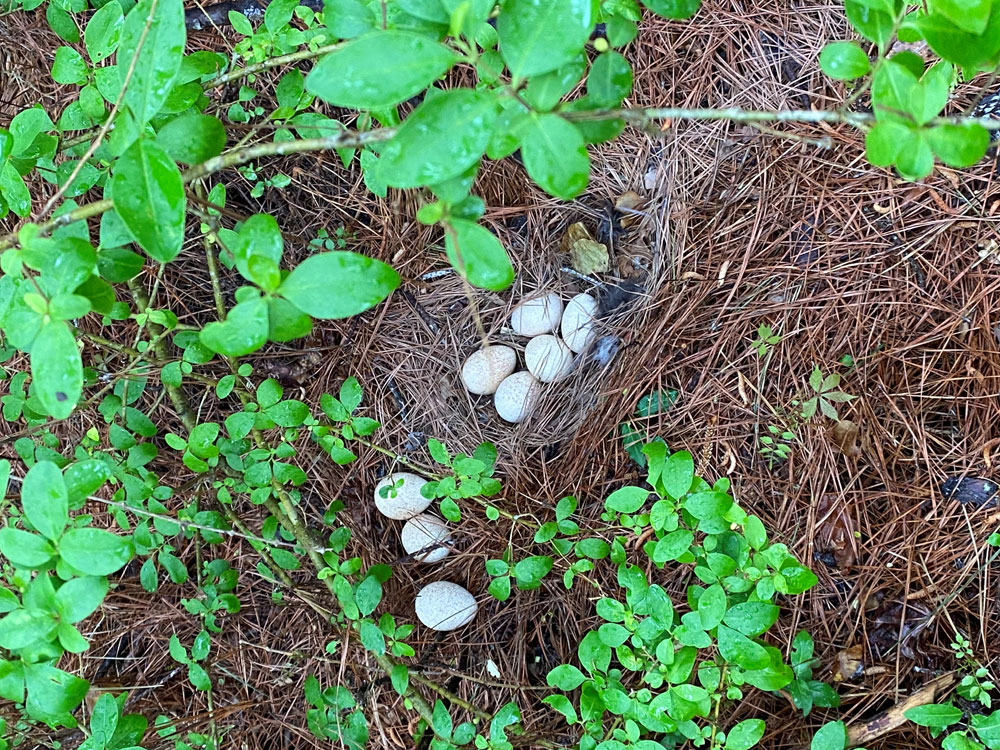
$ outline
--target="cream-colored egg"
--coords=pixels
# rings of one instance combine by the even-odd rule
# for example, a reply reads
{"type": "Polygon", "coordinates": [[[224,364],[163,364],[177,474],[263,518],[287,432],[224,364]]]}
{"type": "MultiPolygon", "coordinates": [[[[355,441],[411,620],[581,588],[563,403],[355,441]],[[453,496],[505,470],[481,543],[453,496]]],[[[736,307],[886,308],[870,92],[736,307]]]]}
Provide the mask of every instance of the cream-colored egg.
{"type": "Polygon", "coordinates": [[[563,341],[573,351],[579,354],[585,351],[595,338],[596,318],[598,310],[597,299],[586,293],[574,296],[566,306],[561,322],[561,332],[563,341]]]}
{"type": "Polygon", "coordinates": [[[522,371],[512,374],[500,383],[494,396],[494,404],[499,416],[507,422],[516,423],[520,422],[527,418],[533,410],[541,394],[541,384],[529,371],[522,371]]]}
{"type": "Polygon", "coordinates": [[[441,561],[448,555],[450,550],[447,545],[451,538],[450,529],[444,521],[431,515],[423,513],[408,520],[404,525],[401,532],[401,541],[407,555],[414,555],[417,562],[432,563],[441,561]]]}
{"type": "Polygon", "coordinates": [[[556,382],[563,379],[569,375],[573,368],[574,359],[572,351],[557,337],[553,335],[541,335],[531,339],[525,348],[525,363],[529,371],[542,382],[556,382]]]}
{"type": "Polygon", "coordinates": [[[550,293],[545,295],[525,300],[516,306],[512,312],[510,322],[515,333],[525,336],[536,336],[558,330],[560,319],[563,313],[563,302],[557,294],[550,293]]]}
{"type": "Polygon", "coordinates": [[[468,590],[456,584],[444,581],[437,581],[426,585],[418,593],[415,600],[415,610],[418,618],[426,627],[439,631],[449,631],[465,626],[473,620],[478,608],[476,600],[468,590]]]}
{"type": "Polygon", "coordinates": [[[463,383],[470,392],[476,394],[493,394],[502,380],[509,376],[514,370],[517,364],[517,356],[515,351],[510,347],[498,345],[484,347],[470,355],[462,366],[461,377],[463,383]]]}
{"type": "Polygon", "coordinates": [[[419,514],[427,508],[432,500],[421,495],[421,488],[426,484],[426,480],[414,474],[407,472],[396,472],[385,477],[377,484],[374,495],[375,504],[380,513],[390,518],[398,520],[407,520],[419,514]]]}

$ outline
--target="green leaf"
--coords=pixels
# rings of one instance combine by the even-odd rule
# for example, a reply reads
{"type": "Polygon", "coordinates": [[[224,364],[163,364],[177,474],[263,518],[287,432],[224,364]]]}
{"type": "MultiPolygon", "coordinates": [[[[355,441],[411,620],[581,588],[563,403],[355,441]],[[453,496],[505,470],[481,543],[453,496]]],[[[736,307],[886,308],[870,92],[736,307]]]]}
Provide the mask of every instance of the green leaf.
{"type": "Polygon", "coordinates": [[[400,285],[400,278],[396,271],[383,262],[350,251],[332,251],[311,256],[296,267],[276,291],[299,309],[315,318],[326,319],[337,319],[350,317],[364,312],[382,301],[400,285]]]}
{"type": "Polygon", "coordinates": [[[217,353],[234,357],[243,356],[257,350],[266,343],[269,329],[268,308],[266,301],[260,297],[236,305],[228,313],[225,321],[208,323],[199,335],[199,339],[204,346],[217,353]]]}
{"type": "Polygon", "coordinates": [[[125,19],[117,55],[118,69],[123,80],[138,51],[133,73],[124,96],[124,101],[141,126],[157,114],[169,96],[172,83],[181,64],[186,39],[183,0],[156,0],[154,12],[153,0],[140,0],[125,19]],[[147,22],[152,18],[147,31],[147,22]]]}
{"type": "Polygon", "coordinates": [[[268,300],[268,339],[277,342],[285,342],[308,336],[312,330],[312,319],[285,299],[275,297],[268,300]]]}
{"type": "Polygon", "coordinates": [[[46,637],[54,625],[51,615],[44,611],[23,609],[18,609],[0,619],[0,646],[9,650],[14,650],[23,648],[40,639],[46,637]]]}
{"type": "Polygon", "coordinates": [[[746,670],[765,669],[770,663],[770,658],[764,647],[726,625],[719,624],[717,634],[719,651],[722,657],[746,670]]]}
{"type": "Polygon", "coordinates": [[[375,29],[376,25],[375,18],[373,11],[358,0],[324,0],[324,18],[328,28],[332,34],[341,39],[352,39],[375,29]]]}
{"type": "Polygon", "coordinates": [[[206,692],[211,690],[211,680],[205,669],[197,663],[192,662],[188,664],[188,678],[192,685],[198,690],[206,692]]]}
{"type": "Polygon", "coordinates": [[[969,167],[976,163],[985,155],[990,143],[989,131],[976,123],[966,123],[959,125],[943,124],[930,129],[928,133],[928,140],[933,153],[946,165],[957,168],[969,167]]]}
{"type": "Polygon", "coordinates": [[[521,128],[521,153],[527,173],[549,194],[567,200],[574,198],[586,188],[589,179],[590,161],[584,138],[576,127],[558,115],[552,114],[531,115],[521,128]]]}
{"type": "Polygon", "coordinates": [[[450,262],[463,278],[476,287],[498,291],[505,289],[514,281],[514,271],[506,251],[495,235],[484,227],[474,222],[463,219],[453,218],[445,223],[445,241],[446,251],[450,262]]]}
{"type": "Polygon", "coordinates": [[[991,11],[991,0],[929,0],[927,4],[930,14],[943,16],[963,30],[973,34],[980,35],[986,31],[991,11]]]}
{"type": "Polygon", "coordinates": [[[403,695],[407,691],[409,684],[409,674],[407,666],[403,664],[397,664],[393,666],[390,676],[391,683],[394,689],[399,695],[403,695]]]}
{"type": "Polygon", "coordinates": [[[598,56],[594,61],[587,79],[587,94],[591,101],[599,106],[611,108],[619,106],[626,97],[631,93],[633,84],[633,72],[630,65],[623,55],[615,51],[607,51],[598,56]]]}
{"type": "Polygon", "coordinates": [[[813,738],[810,746],[810,750],[845,750],[847,743],[847,731],[844,722],[840,721],[836,721],[827,723],[817,731],[813,738]]]}
{"type": "Polygon", "coordinates": [[[77,570],[87,574],[100,576],[112,574],[130,561],[133,553],[131,541],[108,531],[88,527],[68,530],[62,537],[59,543],[59,554],[62,560],[77,570]]]}
{"type": "Polygon", "coordinates": [[[597,20],[597,3],[592,0],[507,0],[497,20],[496,28],[499,39],[499,50],[512,76],[516,80],[556,70],[572,60],[583,50],[597,20]]]}
{"type": "Polygon", "coordinates": [[[505,575],[500,577],[494,578],[488,586],[488,593],[500,602],[504,602],[509,598],[511,590],[511,582],[510,577],[505,575]]]}
{"type": "Polygon", "coordinates": [[[385,145],[378,162],[378,174],[388,185],[399,188],[410,188],[438,184],[463,173],[478,162],[488,146],[499,110],[498,100],[495,94],[467,89],[454,89],[437,94],[420,104],[401,125],[395,137],[385,145]]]}
{"type": "Polygon", "coordinates": [[[607,509],[623,513],[633,513],[639,510],[645,503],[650,494],[649,490],[641,487],[631,486],[625,486],[611,493],[604,502],[607,509]]]}
{"type": "Polygon", "coordinates": [[[683,506],[686,511],[696,518],[701,519],[721,519],[733,505],[733,499],[725,493],[713,490],[693,494],[686,498],[683,506]]]}
{"type": "Polygon", "coordinates": [[[28,150],[40,133],[55,129],[52,121],[41,105],[21,111],[9,123],[9,131],[13,139],[13,143],[11,152],[15,155],[22,154],[28,150]]]}
{"type": "Polygon", "coordinates": [[[49,540],[57,540],[70,519],[68,513],[69,507],[66,487],[61,473],[57,465],[48,461],[40,461],[29,469],[23,480],[21,497],[24,514],[35,529],[49,540]]]}
{"type": "Polygon", "coordinates": [[[716,584],[704,590],[698,600],[697,609],[698,617],[703,630],[710,630],[718,626],[722,621],[727,609],[727,594],[720,584],[716,584]]]}
{"type": "Polygon", "coordinates": [[[933,170],[934,158],[927,135],[921,130],[911,130],[908,138],[904,142],[897,157],[896,166],[901,175],[910,180],[920,180],[930,175],[933,170]]]}
{"type": "Polygon", "coordinates": [[[546,681],[549,686],[554,687],[566,692],[572,691],[581,685],[587,677],[575,666],[567,664],[563,664],[554,668],[547,674],[546,681]]]}
{"type": "Polygon", "coordinates": [[[963,714],[961,709],[949,703],[947,704],[928,704],[914,707],[904,711],[904,718],[921,726],[939,728],[947,727],[961,720],[963,714]]]}
{"type": "Polygon", "coordinates": [[[678,529],[667,534],[657,542],[653,549],[652,558],[655,563],[660,564],[669,561],[676,560],[689,551],[694,537],[693,533],[686,529],[678,529]]]}
{"type": "Polygon", "coordinates": [[[91,61],[96,64],[107,58],[117,49],[124,22],[124,18],[121,5],[116,1],[111,1],[99,8],[91,17],[87,24],[84,35],[84,43],[91,61]]]}
{"type": "Polygon", "coordinates": [[[28,532],[9,526],[5,526],[0,531],[0,552],[14,564],[22,567],[35,568],[46,565],[54,555],[55,551],[51,544],[40,535],[28,532]]]}
{"type": "Polygon", "coordinates": [[[971,718],[971,725],[979,740],[992,750],[1000,747],[1000,709],[988,715],[979,715],[973,714],[971,718]]]}
{"type": "Polygon", "coordinates": [[[871,69],[869,58],[856,42],[841,41],[827,44],[820,53],[819,62],[822,71],[827,75],[837,80],[852,80],[866,75],[871,69]]]}
{"type": "Polygon", "coordinates": [[[226,144],[226,133],[223,124],[216,117],[195,113],[172,119],[157,133],[155,141],[167,154],[173,160],[188,164],[195,164],[203,162],[221,153],[226,144]]]}
{"type": "Polygon", "coordinates": [[[292,17],[294,11],[298,4],[298,0],[273,0],[266,6],[264,17],[264,28],[272,34],[276,34],[288,24],[292,17]]]}
{"type": "MultiPolygon", "coordinates": [[[[558,69],[539,76],[532,77],[522,92],[523,99],[537,111],[546,112],[552,110],[559,102],[581,79],[586,68],[584,57],[581,55],[558,69]]],[[[515,115],[523,111],[519,106],[505,111],[515,115]]],[[[503,134],[495,132],[494,136],[503,134]]]]}
{"type": "Polygon", "coordinates": [[[73,676],[46,663],[24,663],[25,684],[27,692],[25,707],[30,716],[51,726],[61,725],[71,727],[76,726],[76,722],[70,712],[76,709],[83,699],[89,688],[89,682],[73,676]]]}
{"type": "Polygon", "coordinates": [[[103,577],[89,575],[69,580],[63,584],[55,594],[56,605],[62,618],[67,622],[74,623],[81,621],[97,610],[106,595],[108,590],[108,580],[103,577]]]}
{"type": "Polygon", "coordinates": [[[887,13],[868,6],[864,0],[845,0],[845,14],[852,27],[865,38],[875,43],[883,50],[894,33],[895,26],[893,17],[887,13]]]}
{"type": "Polygon", "coordinates": [[[422,91],[446,72],[455,63],[455,55],[448,49],[427,36],[409,31],[391,30],[372,32],[350,42],[321,59],[306,78],[306,89],[333,106],[365,110],[383,110],[406,100],[422,91]]]}
{"type": "Polygon", "coordinates": [[[694,465],[693,458],[688,451],[679,451],[670,455],[664,464],[660,477],[662,483],[667,493],[671,498],[678,499],[683,497],[689,492],[694,481],[694,465]]]}
{"type": "Polygon", "coordinates": [[[665,18],[676,20],[683,20],[692,17],[698,9],[700,5],[700,0],[642,0],[643,4],[651,11],[665,18]]]}
{"type": "Polygon", "coordinates": [[[889,121],[876,123],[866,134],[865,140],[866,150],[866,156],[869,162],[875,166],[884,167],[892,166],[897,161],[902,145],[910,138],[910,129],[901,123],[889,121]]]}
{"type": "Polygon", "coordinates": [[[539,587],[543,579],[553,567],[553,558],[546,556],[534,556],[523,559],[513,566],[513,571],[519,590],[531,590],[539,587]]]}
{"type": "Polygon", "coordinates": [[[361,623],[359,632],[361,643],[367,650],[380,655],[385,653],[385,639],[381,631],[371,622],[364,619],[361,623]]]}
{"type": "Polygon", "coordinates": [[[19,216],[26,217],[30,214],[31,206],[31,196],[23,179],[12,162],[6,162],[0,172],[0,195],[12,211],[19,216]]]}
{"type": "Polygon", "coordinates": [[[88,67],[86,62],[80,54],[71,47],[61,46],[56,51],[51,71],[52,78],[56,83],[65,84],[76,84],[81,85],[86,82],[88,67]]]}
{"type": "Polygon", "coordinates": [[[771,627],[777,619],[780,613],[780,609],[777,605],[759,601],[740,603],[732,606],[726,613],[723,620],[727,625],[737,630],[744,635],[749,636],[760,635],[771,627]]]}
{"type": "Polygon", "coordinates": [[[53,320],[43,325],[31,346],[30,363],[34,388],[43,407],[49,415],[56,419],[65,419],[72,413],[82,394],[83,378],[82,362],[75,338],[67,325],[60,321],[53,320]]]}
{"type": "Polygon", "coordinates": [[[931,49],[945,60],[963,67],[974,68],[994,60],[1000,48],[1000,9],[995,4],[984,31],[980,34],[969,33],[942,15],[934,14],[918,16],[916,22],[917,27],[931,49]]]}
{"type": "Polygon", "coordinates": [[[115,210],[134,239],[153,259],[165,263],[171,261],[179,254],[183,241],[186,200],[181,175],[176,165],[158,144],[144,140],[138,140],[125,151],[114,166],[111,185],[115,210]]]}
{"type": "MultiPolygon", "coordinates": [[[[911,93],[917,85],[917,78],[909,69],[889,59],[877,71],[872,82],[872,97],[877,117],[880,122],[884,120],[909,121],[908,115],[911,110],[911,93]]],[[[813,390],[818,390],[818,384],[813,390]]]]}
{"type": "Polygon", "coordinates": [[[748,750],[757,745],[765,732],[765,722],[760,719],[749,719],[740,722],[731,728],[726,734],[725,750],[748,750]]]}

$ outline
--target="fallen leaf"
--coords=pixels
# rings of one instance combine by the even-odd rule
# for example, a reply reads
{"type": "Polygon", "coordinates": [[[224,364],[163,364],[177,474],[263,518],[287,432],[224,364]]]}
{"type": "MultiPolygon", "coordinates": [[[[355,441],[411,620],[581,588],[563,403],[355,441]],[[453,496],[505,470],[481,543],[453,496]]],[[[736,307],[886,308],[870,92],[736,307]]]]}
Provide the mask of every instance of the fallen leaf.
{"type": "Polygon", "coordinates": [[[834,682],[843,682],[852,680],[862,675],[865,669],[864,658],[864,651],[863,646],[859,644],[855,644],[837,653],[837,667],[833,675],[834,682]]]}
{"type": "Polygon", "coordinates": [[[619,212],[624,214],[620,221],[622,228],[627,227],[635,223],[641,219],[641,213],[647,202],[645,198],[634,191],[629,191],[618,197],[615,203],[615,209],[619,212]]]}
{"type": "Polygon", "coordinates": [[[610,267],[610,259],[607,247],[594,239],[583,223],[578,222],[571,225],[564,236],[561,245],[562,249],[570,255],[571,265],[576,271],[586,275],[598,273],[606,273],[610,267]]]}
{"type": "Polygon", "coordinates": [[[827,433],[832,443],[845,455],[851,458],[856,458],[860,456],[862,452],[858,445],[859,429],[855,423],[849,420],[841,420],[833,425],[827,433]]]}
{"type": "Polygon", "coordinates": [[[856,539],[851,518],[844,506],[835,495],[828,494],[822,496],[816,508],[817,524],[814,543],[822,561],[824,555],[832,555],[835,566],[846,574],[856,561],[857,557],[856,539]]]}

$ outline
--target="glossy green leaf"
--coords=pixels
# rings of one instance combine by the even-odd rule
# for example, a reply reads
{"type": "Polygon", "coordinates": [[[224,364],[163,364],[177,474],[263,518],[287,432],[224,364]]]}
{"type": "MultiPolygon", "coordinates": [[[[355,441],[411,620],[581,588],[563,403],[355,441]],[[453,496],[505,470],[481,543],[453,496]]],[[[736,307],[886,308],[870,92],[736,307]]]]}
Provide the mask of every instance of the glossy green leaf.
{"type": "Polygon", "coordinates": [[[169,121],[157,134],[156,143],[163,148],[170,158],[181,163],[192,164],[201,163],[221,153],[226,144],[226,131],[220,120],[208,115],[193,113],[169,121]]]}
{"type": "Polygon", "coordinates": [[[28,532],[8,525],[0,529],[0,552],[14,564],[25,568],[36,568],[44,565],[49,562],[55,552],[51,544],[40,535],[28,532]]]}
{"type": "Polygon", "coordinates": [[[566,94],[580,81],[586,69],[585,57],[581,55],[558,69],[542,75],[532,77],[522,92],[523,99],[537,111],[545,112],[554,108],[562,98],[566,94]]]}
{"type": "Polygon", "coordinates": [[[476,287],[497,291],[505,289],[514,281],[514,271],[506,251],[495,235],[484,227],[474,222],[463,219],[452,218],[445,225],[445,247],[450,262],[463,278],[476,287]]]}
{"type": "Polygon", "coordinates": [[[668,19],[677,20],[683,20],[691,17],[696,13],[700,6],[700,0],[642,0],[643,5],[656,14],[668,19]]]}
{"type": "Polygon", "coordinates": [[[521,151],[525,167],[531,177],[549,194],[567,200],[574,198],[586,188],[589,179],[590,161],[584,138],[576,127],[558,115],[552,114],[533,115],[522,129],[521,151]]]}
{"type": "Polygon", "coordinates": [[[25,515],[34,528],[49,540],[57,540],[68,522],[69,505],[66,487],[61,473],[57,465],[49,461],[40,461],[30,468],[23,479],[21,500],[25,515]]]}
{"type": "Polygon", "coordinates": [[[811,741],[810,750],[844,750],[847,745],[847,731],[844,722],[840,721],[835,721],[826,724],[818,730],[811,741]]]}
{"type": "Polygon", "coordinates": [[[372,32],[350,42],[321,59],[306,78],[306,89],[334,106],[366,110],[382,110],[404,101],[422,91],[448,70],[455,61],[455,55],[447,48],[424,35],[402,30],[372,32]]]}
{"type": "Polygon", "coordinates": [[[896,162],[896,166],[901,175],[910,180],[917,180],[925,178],[933,172],[934,157],[928,138],[925,132],[921,130],[910,130],[908,138],[901,146],[896,162]]]}
{"type": "Polygon", "coordinates": [[[179,254],[183,242],[186,201],[182,179],[178,168],[160,145],[144,140],[138,140],[129,147],[116,163],[112,175],[112,194],[115,210],[134,239],[153,259],[165,263],[171,261],[179,254]]]}
{"type": "Polygon", "coordinates": [[[369,309],[382,301],[399,286],[400,278],[396,271],[383,262],[350,251],[334,251],[311,256],[294,268],[278,289],[278,293],[302,311],[315,318],[326,319],[337,319],[351,317],[369,309]]]}
{"type": "Polygon", "coordinates": [[[993,8],[984,31],[980,34],[970,33],[942,15],[934,14],[919,16],[916,21],[917,27],[932,50],[945,60],[967,68],[976,68],[985,64],[993,65],[1000,50],[1000,4],[993,2],[993,8]]]}
{"type": "Polygon", "coordinates": [[[869,162],[875,166],[886,167],[892,166],[896,161],[902,146],[910,137],[910,128],[900,123],[890,121],[876,123],[866,134],[865,140],[866,150],[866,156],[869,162]]]}
{"type": "Polygon", "coordinates": [[[213,322],[206,325],[199,335],[200,342],[213,352],[232,357],[244,356],[262,347],[266,342],[269,329],[268,310],[267,302],[260,297],[239,303],[229,310],[225,321],[213,322]]]}
{"type": "Polygon", "coordinates": [[[31,209],[31,198],[30,193],[24,180],[18,172],[13,163],[8,161],[0,170],[0,196],[14,213],[23,218],[29,216],[31,209]]]}
{"type": "Polygon", "coordinates": [[[43,325],[32,345],[30,355],[30,363],[34,388],[43,407],[49,415],[56,419],[64,419],[72,413],[82,394],[83,378],[82,360],[73,334],[64,322],[53,320],[43,325]]]}
{"type": "Polygon", "coordinates": [[[733,663],[746,670],[764,669],[769,665],[770,659],[763,646],[751,640],[737,631],[725,625],[719,625],[717,633],[719,652],[726,660],[733,663]]]}
{"type": "Polygon", "coordinates": [[[92,62],[96,64],[107,58],[117,49],[124,22],[124,17],[121,6],[117,0],[111,0],[97,10],[90,19],[87,24],[84,35],[85,47],[92,62]]]}
{"type": "Polygon", "coordinates": [[[952,125],[948,124],[936,126],[928,131],[928,140],[933,153],[946,165],[957,168],[969,167],[978,162],[985,154],[990,144],[989,131],[974,122],[960,125],[952,125]]]}
{"type": "Polygon", "coordinates": [[[489,144],[499,109],[497,98],[494,94],[466,89],[453,89],[439,94],[424,101],[401,125],[397,134],[383,149],[378,162],[378,175],[387,185],[400,188],[410,188],[437,184],[463,173],[478,162],[489,144]]]}
{"type": "Polygon", "coordinates": [[[122,247],[116,248],[100,249],[97,254],[97,264],[101,277],[112,283],[123,283],[137,276],[141,271],[145,261],[141,255],[122,247]]]}
{"type": "Polygon", "coordinates": [[[114,573],[130,561],[133,554],[132,544],[129,539],[101,529],[87,527],[71,529],[65,532],[59,543],[59,554],[62,560],[77,570],[88,575],[103,576],[114,573]]]}
{"type": "Polygon", "coordinates": [[[593,0],[507,0],[498,18],[496,27],[499,38],[499,50],[514,79],[534,76],[558,69],[579,55],[590,36],[597,18],[597,3],[593,0]]]}
{"type": "Polygon", "coordinates": [[[871,67],[868,57],[856,42],[841,41],[827,44],[821,52],[819,59],[820,68],[826,75],[838,80],[851,80],[862,77],[870,71],[871,67]]]}
{"type": "Polygon", "coordinates": [[[324,0],[324,16],[327,26],[332,34],[341,39],[352,39],[375,29],[376,21],[374,11],[359,0],[324,0]]]}
{"type": "Polygon", "coordinates": [[[156,0],[155,9],[153,0],[140,0],[125,18],[116,58],[122,81],[135,58],[134,70],[125,93],[125,103],[137,121],[144,124],[157,113],[166,101],[173,81],[181,64],[186,39],[183,0],[156,0]]]}
{"type": "Polygon", "coordinates": [[[83,620],[95,611],[103,600],[108,590],[108,582],[106,578],[98,576],[89,575],[68,580],[58,590],[55,596],[56,604],[62,618],[69,623],[75,623],[83,620]]]}
{"type": "Polygon", "coordinates": [[[895,27],[893,17],[887,13],[872,7],[863,0],[845,0],[844,4],[846,16],[852,27],[865,38],[876,43],[882,50],[892,37],[895,27]]]}
{"type": "Polygon", "coordinates": [[[936,704],[932,703],[907,709],[904,713],[904,718],[921,726],[932,727],[947,727],[961,720],[963,714],[961,709],[949,703],[945,704],[936,704]]]}
{"type": "Polygon", "coordinates": [[[760,719],[747,719],[730,728],[726,735],[725,750],[749,750],[755,746],[763,736],[765,729],[765,722],[760,719]]]}
{"type": "Polygon", "coordinates": [[[88,67],[86,62],[80,54],[71,47],[62,46],[57,49],[51,70],[52,78],[56,83],[65,84],[76,84],[81,85],[86,82],[88,67]]]}
{"type": "Polygon", "coordinates": [[[757,636],[769,629],[776,622],[781,609],[776,605],[765,602],[756,601],[754,602],[745,602],[733,605],[726,613],[723,620],[725,624],[735,629],[746,636],[757,636]]]}
{"type": "Polygon", "coordinates": [[[619,106],[626,97],[631,93],[633,84],[633,72],[630,64],[621,53],[612,50],[602,53],[593,62],[587,80],[587,93],[590,100],[596,105],[610,108],[619,106]]]}
{"type": "Polygon", "coordinates": [[[311,318],[285,299],[275,297],[268,301],[268,339],[277,342],[285,342],[308,336],[313,327],[311,318]]]}

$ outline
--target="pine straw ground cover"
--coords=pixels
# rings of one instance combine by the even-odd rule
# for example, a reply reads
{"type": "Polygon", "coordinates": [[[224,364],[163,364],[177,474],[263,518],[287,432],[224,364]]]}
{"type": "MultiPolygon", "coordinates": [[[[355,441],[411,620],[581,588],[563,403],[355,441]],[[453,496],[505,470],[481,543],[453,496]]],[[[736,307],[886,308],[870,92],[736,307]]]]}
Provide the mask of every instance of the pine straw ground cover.
{"type": "MultiPolygon", "coordinates": [[[[352,321],[322,324],[307,341],[267,348],[255,358],[257,375],[278,377],[289,394],[314,404],[350,374],[366,385],[365,412],[383,423],[378,442],[428,465],[423,438],[435,436],[457,451],[491,439],[500,447],[501,509],[544,522],[564,494],[579,497],[581,525],[598,525],[605,494],[640,477],[617,433],[643,394],[662,389],[678,391],[671,409],[634,423],[697,457],[700,474],[732,477],[736,498],[816,570],[820,582],[783,615],[777,634],[785,644],[803,627],[816,639],[821,680],[843,671],[841,715],[849,725],[865,721],[956,666],[948,644],[960,630],[986,664],[997,657],[995,577],[983,546],[998,520],[994,510],[946,500],[939,487],[949,477],[996,475],[1000,382],[1000,324],[996,171],[991,162],[959,174],[944,170],[921,185],[902,183],[862,162],[860,138],[842,128],[784,128],[782,139],[739,125],[672,123],[657,134],[634,133],[596,152],[591,188],[573,204],[557,204],[530,186],[516,162],[490,165],[481,181],[488,221],[506,243],[519,274],[511,293],[469,295],[455,276],[420,277],[443,266],[440,238],[413,220],[413,197],[392,192],[385,202],[367,194],[358,169],[344,170],[335,157],[303,156],[259,168],[289,173],[293,184],[256,200],[239,174],[227,174],[229,220],[266,210],[279,218],[290,250],[303,258],[316,229],[345,227],[348,247],[393,263],[407,282],[387,303],[352,321]],[[588,286],[561,271],[560,238],[578,220],[612,245],[613,272],[602,280],[640,285],[608,320],[609,333],[621,337],[619,353],[606,367],[592,362],[567,384],[551,389],[539,414],[516,430],[499,422],[488,401],[469,398],[456,377],[461,362],[480,342],[480,325],[492,341],[506,341],[505,316],[521,293],[541,288],[572,294],[588,286]],[[834,432],[828,419],[800,428],[788,462],[769,464],[757,442],[806,389],[812,367],[843,374],[842,389],[858,398],[839,409],[858,429],[834,432]],[[611,203],[629,189],[646,198],[640,221],[620,231],[611,203]],[[781,338],[761,357],[752,345],[758,326],[769,325],[781,338]],[[839,663],[847,649],[860,665],[839,663]]],[[[241,613],[227,616],[212,649],[213,705],[191,688],[166,652],[171,633],[189,644],[199,627],[180,602],[197,594],[194,582],[144,593],[130,565],[87,634],[93,648],[69,668],[103,689],[132,691],[130,711],[173,718],[180,730],[218,731],[225,747],[320,747],[305,728],[302,688],[307,673],[356,691],[370,719],[373,748],[410,748],[414,721],[363,649],[353,643],[327,658],[328,627],[306,602],[325,605],[323,586],[301,571],[299,594],[274,604],[249,545],[237,538],[209,550],[192,541],[178,552],[193,572],[200,556],[222,556],[240,571],[241,613]]],[[[303,503],[314,525],[337,497],[364,564],[395,563],[383,608],[411,622],[414,590],[439,577],[466,585],[481,603],[473,625],[439,635],[418,627],[413,639],[420,670],[487,713],[514,699],[521,707],[529,736],[570,743],[563,720],[539,703],[549,668],[574,658],[579,635],[597,622],[589,588],[564,589],[558,575],[502,604],[489,597],[483,562],[512,545],[518,558],[532,553],[532,529],[466,512],[453,554],[439,567],[404,561],[396,524],[376,514],[370,499],[378,477],[394,468],[374,450],[342,469],[303,444],[303,460],[315,461],[303,503]]],[[[829,4],[724,1],[709,2],[691,23],[646,22],[629,53],[637,74],[631,105],[781,107],[836,106],[844,97],[822,80],[814,60],[822,44],[845,33],[839,11],[829,4]]],[[[60,95],[43,74],[58,43],[39,17],[0,17],[0,122],[36,99],[58,111],[60,95]]],[[[832,712],[803,717],[784,699],[753,693],[730,719],[767,718],[766,748],[800,747],[832,712]]],[[[198,242],[190,242],[188,264],[172,263],[160,292],[192,322],[207,320],[213,311],[198,242]]],[[[869,748],[934,747],[926,732],[909,724],[870,744],[869,748]]],[[[156,471],[182,489],[191,476],[163,450],[156,471]]],[[[59,428],[70,436],[102,422],[83,413],[59,428]]],[[[653,579],[681,597],[688,580],[652,572],[653,579]]],[[[198,47],[225,49],[227,39],[204,31],[191,40],[198,47]]],[[[240,508],[251,528],[260,528],[259,508],[240,508]]],[[[65,732],[50,738],[78,742],[80,736],[65,732]]],[[[0,452],[14,458],[8,433],[0,452]]]]}

